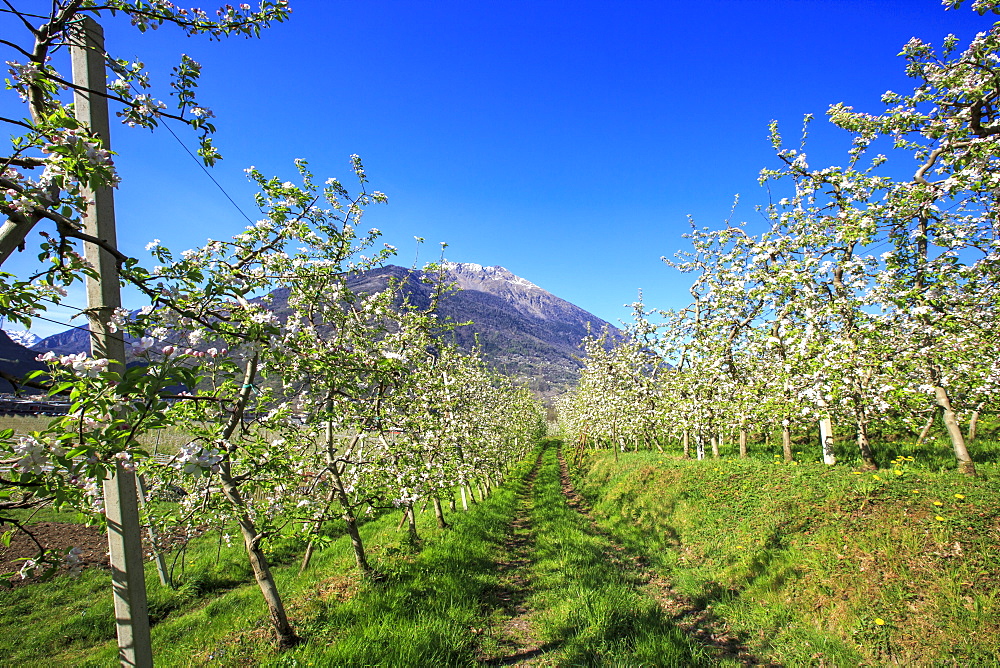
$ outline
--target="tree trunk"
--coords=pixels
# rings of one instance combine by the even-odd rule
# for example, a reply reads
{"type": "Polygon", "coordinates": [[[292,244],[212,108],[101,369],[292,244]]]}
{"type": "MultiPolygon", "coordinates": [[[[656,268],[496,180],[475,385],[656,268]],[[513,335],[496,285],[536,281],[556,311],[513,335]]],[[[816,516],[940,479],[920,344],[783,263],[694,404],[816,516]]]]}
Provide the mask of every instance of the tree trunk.
{"type": "Polygon", "coordinates": [[[407,508],[406,514],[408,529],[408,539],[411,544],[415,546],[419,543],[419,538],[416,525],[415,510],[411,501],[407,508]]]}
{"type": "Polygon", "coordinates": [[[936,401],[942,409],[944,422],[950,437],[958,464],[959,472],[975,477],[976,473],[974,464],[968,452],[964,438],[953,409],[946,389],[937,384],[934,388],[936,401]]]}
{"type": "Polygon", "coordinates": [[[266,558],[259,546],[260,537],[235,484],[226,464],[220,473],[224,494],[236,511],[237,521],[243,536],[247,555],[256,580],[267,605],[272,625],[278,637],[279,647],[286,648],[295,645],[299,639],[290,625],[280,596],[266,558]]]}
{"type": "MultiPolygon", "coordinates": [[[[836,464],[836,460],[834,446],[832,420],[829,415],[826,415],[819,420],[821,450],[823,454],[824,463],[831,466],[836,464]]],[[[824,396],[820,396],[817,402],[818,407],[824,412],[828,407],[828,404],[824,396]]]]}
{"type": "Polygon", "coordinates": [[[467,485],[461,483],[460,488],[460,492],[463,509],[466,513],[469,509],[469,502],[467,496],[467,485]]]}
{"type": "Polygon", "coordinates": [[[313,540],[310,540],[307,546],[297,574],[302,575],[308,567],[310,565],[311,559],[315,550],[315,544],[313,540]]]}
{"type": "MultiPolygon", "coordinates": [[[[301,563],[299,571],[300,575],[305,572],[308,568],[315,550],[315,542],[311,539],[308,544],[301,563]]],[[[335,499],[337,490],[331,489],[327,496],[326,507],[324,511],[324,516],[330,505],[335,499]]],[[[321,529],[323,522],[322,517],[314,522],[314,532],[318,533],[321,529]]]]}
{"type": "Polygon", "coordinates": [[[791,438],[790,425],[783,424],[782,431],[782,444],[784,461],[789,462],[794,460],[791,444],[791,438]]]}
{"type": "Polygon", "coordinates": [[[922,445],[928,436],[931,430],[937,415],[937,408],[929,416],[919,435],[915,445],[918,446],[922,445]]]}
{"type": "Polygon", "coordinates": [[[967,441],[973,441],[976,437],[980,412],[983,405],[981,402],[973,412],[970,421],[967,441]]]}
{"type": "Polygon", "coordinates": [[[683,433],[682,439],[683,457],[685,459],[690,459],[690,446],[689,431],[685,429],[683,433]]]}
{"type": "Polygon", "coordinates": [[[353,508],[344,486],[336,462],[330,468],[334,484],[335,491],[342,510],[342,517],[345,523],[346,531],[351,541],[357,565],[360,571],[366,576],[372,576],[373,570],[367,560],[365,548],[359,532],[353,508]]]}
{"type": "Polygon", "coordinates": [[[445,520],[444,514],[441,502],[438,496],[434,495],[432,498],[434,510],[438,526],[442,529],[446,529],[449,526],[445,520]]]}
{"type": "Polygon", "coordinates": [[[873,452],[871,449],[867,429],[867,421],[863,418],[858,418],[857,423],[857,442],[860,454],[862,460],[863,468],[871,470],[878,468],[874,458],[873,452]]]}
{"type": "MultiPolygon", "coordinates": [[[[341,476],[345,469],[335,459],[333,424],[329,420],[326,424],[326,439],[327,445],[326,458],[327,470],[331,475],[333,486],[331,494],[335,496],[340,504],[346,531],[351,541],[357,565],[362,574],[367,577],[373,575],[373,570],[368,561],[362,539],[359,532],[353,506],[341,476]]],[[[352,451],[362,437],[360,433],[355,435],[351,443],[348,447],[348,452],[352,451]]],[[[332,411],[332,404],[327,408],[332,411]]]]}
{"type": "Polygon", "coordinates": [[[746,459],[748,455],[747,446],[747,432],[745,429],[741,429],[739,433],[739,457],[742,459],[746,459]]]}
{"type": "Polygon", "coordinates": [[[712,454],[713,458],[718,459],[720,455],[719,450],[719,440],[718,436],[714,435],[710,439],[712,454]]]}
{"type": "MultiPolygon", "coordinates": [[[[232,476],[231,471],[230,449],[226,449],[227,456],[220,464],[219,476],[224,495],[234,509],[237,521],[244,539],[247,556],[256,580],[267,605],[272,625],[278,637],[279,647],[287,648],[296,644],[299,639],[290,624],[274,579],[265,556],[259,545],[260,537],[246,505],[232,476]]],[[[242,416],[249,399],[256,373],[258,358],[255,354],[248,362],[244,378],[244,383],[231,416],[221,436],[221,443],[227,443],[242,420],[242,416]]]]}
{"type": "Polygon", "coordinates": [[[704,460],[705,456],[705,450],[704,437],[702,432],[700,429],[696,431],[695,439],[696,441],[696,456],[698,461],[704,460]]]}

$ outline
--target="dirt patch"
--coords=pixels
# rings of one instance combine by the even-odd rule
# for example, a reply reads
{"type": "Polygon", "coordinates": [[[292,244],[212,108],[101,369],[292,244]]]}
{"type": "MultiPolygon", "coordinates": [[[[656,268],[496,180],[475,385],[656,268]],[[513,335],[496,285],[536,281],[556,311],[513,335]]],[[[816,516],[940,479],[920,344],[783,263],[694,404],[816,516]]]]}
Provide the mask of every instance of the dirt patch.
{"type": "Polygon", "coordinates": [[[654,598],[680,629],[687,633],[701,644],[711,649],[717,658],[736,662],[742,665],[776,667],[781,665],[754,656],[738,637],[732,634],[725,622],[715,617],[710,608],[700,606],[675,590],[669,581],[652,571],[641,557],[629,554],[625,548],[615,542],[614,538],[592,519],[588,504],[575,490],[570,477],[568,468],[561,449],[558,454],[562,492],[566,496],[568,505],[588,518],[593,530],[610,541],[613,547],[613,553],[607,556],[621,568],[633,571],[644,584],[644,588],[650,596],[654,598]]]}
{"type": "MultiPolygon", "coordinates": [[[[27,527],[34,539],[21,530],[15,530],[9,546],[0,545],[0,573],[17,572],[22,568],[25,558],[36,558],[39,544],[44,548],[54,550],[61,555],[65,555],[69,549],[75,547],[81,550],[81,557],[84,567],[110,568],[106,533],[97,527],[73,523],[39,522],[27,527]]],[[[10,581],[12,586],[20,586],[39,581],[37,576],[23,579],[16,574],[10,581]]],[[[15,528],[11,525],[1,524],[0,531],[5,531],[15,528]]],[[[63,573],[69,569],[63,565],[58,572],[63,573]]]]}
{"type": "MultiPolygon", "coordinates": [[[[24,563],[24,559],[33,559],[38,556],[40,544],[44,550],[53,550],[62,558],[72,547],[80,548],[81,568],[97,567],[110,570],[107,533],[104,529],[79,523],[37,522],[25,526],[31,536],[13,525],[0,523],[0,533],[15,528],[9,548],[0,543],[0,573],[16,573],[9,583],[15,587],[42,581],[39,575],[22,579],[18,574],[24,563]]],[[[182,547],[192,538],[201,535],[207,530],[207,526],[199,526],[187,531],[179,529],[168,535],[160,534],[157,542],[164,555],[182,547]]],[[[154,555],[147,531],[143,528],[141,536],[144,561],[151,561],[154,555]]],[[[57,570],[56,575],[68,573],[70,567],[63,565],[57,570]]]]}

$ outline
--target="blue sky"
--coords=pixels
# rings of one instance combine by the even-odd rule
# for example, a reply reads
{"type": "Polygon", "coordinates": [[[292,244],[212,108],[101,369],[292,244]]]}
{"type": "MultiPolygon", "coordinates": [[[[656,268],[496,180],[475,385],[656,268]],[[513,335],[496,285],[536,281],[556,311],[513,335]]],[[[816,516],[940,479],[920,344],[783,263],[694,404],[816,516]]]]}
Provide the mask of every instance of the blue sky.
{"type": "MultiPolygon", "coordinates": [[[[356,152],[364,159],[372,187],[388,193],[389,205],[372,209],[365,220],[400,250],[399,265],[413,263],[416,236],[426,237],[419,261],[437,259],[437,242],[448,242],[448,260],[502,266],[612,323],[626,318],[640,287],[649,306],[680,307],[686,304],[688,279],[662,264],[660,257],[684,248],[689,214],[701,225],[718,226],[728,217],[735,193],[742,195],[736,218],[754,220],[753,205],[768,200],[755,178],[762,167],[775,165],[767,139],[768,121],[778,119],[788,139],[796,138],[803,114],[815,113],[810,163],[841,164],[846,142],[822,117],[830,104],[842,101],[864,111],[880,112],[882,92],[912,90],[897,52],[912,35],[938,43],[951,31],[965,42],[993,22],[967,9],[945,12],[937,0],[720,0],[598,3],[587,1],[432,2],[292,0],[292,20],[265,31],[260,40],[187,38],[169,27],[143,36],[118,19],[105,18],[108,50],[121,57],[140,57],[160,84],[183,52],[204,65],[200,100],[217,114],[217,144],[225,157],[212,174],[252,218],[256,218],[243,169],[251,164],[283,178],[294,178],[293,158],[307,158],[318,177],[349,177],[348,156],[356,152]]],[[[155,237],[177,251],[237,232],[247,223],[168,133],[121,128],[112,128],[123,183],[117,195],[119,242],[124,251],[144,256],[143,246],[155,237]]],[[[39,322],[34,330],[44,335],[61,328],[39,322]]],[[[193,148],[193,136],[178,133],[193,148]]]]}

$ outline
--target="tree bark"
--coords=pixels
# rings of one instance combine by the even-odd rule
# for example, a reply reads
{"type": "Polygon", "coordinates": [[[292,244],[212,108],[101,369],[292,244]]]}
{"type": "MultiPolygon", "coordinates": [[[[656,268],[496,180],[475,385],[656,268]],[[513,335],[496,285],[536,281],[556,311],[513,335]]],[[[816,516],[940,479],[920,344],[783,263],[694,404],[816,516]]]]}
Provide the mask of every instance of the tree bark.
{"type": "MultiPolygon", "coordinates": [[[[299,573],[300,575],[306,571],[311,563],[311,559],[315,551],[315,540],[310,540],[307,546],[300,565],[299,573]]],[[[326,497],[326,511],[335,499],[336,495],[336,491],[332,488],[326,497]]],[[[323,517],[315,521],[313,532],[317,533],[321,530],[323,522],[323,517]]]]}
{"type": "Polygon", "coordinates": [[[690,444],[689,431],[685,429],[683,433],[682,439],[683,457],[685,459],[690,459],[690,444]]]}
{"type": "Polygon", "coordinates": [[[975,466],[970,456],[959,424],[953,409],[946,389],[940,385],[935,385],[934,389],[937,402],[942,409],[944,422],[950,437],[958,464],[958,468],[961,473],[972,476],[976,475],[975,466]]]}
{"type": "Polygon", "coordinates": [[[357,565],[360,571],[367,576],[372,576],[373,570],[367,560],[364,544],[359,532],[355,515],[336,464],[330,466],[335,490],[342,509],[342,517],[345,523],[346,531],[351,541],[357,565]]]}
{"type": "Polygon", "coordinates": [[[934,410],[929,416],[919,435],[915,445],[918,446],[922,445],[927,438],[931,430],[937,415],[937,410],[934,410]]]}
{"type": "Polygon", "coordinates": [[[791,444],[791,436],[790,425],[783,425],[782,430],[782,444],[784,461],[789,462],[794,460],[791,444]]]}
{"type": "Polygon", "coordinates": [[[970,421],[967,440],[972,441],[976,439],[978,423],[983,404],[981,402],[973,412],[970,421]]]}
{"type": "Polygon", "coordinates": [[[836,458],[834,448],[834,443],[832,422],[831,418],[828,416],[822,418],[819,423],[821,444],[824,462],[827,465],[831,466],[836,464],[836,458]]]}
{"type": "Polygon", "coordinates": [[[290,624],[267,560],[259,545],[260,539],[255,525],[248,512],[245,504],[227,466],[223,466],[220,476],[224,494],[236,511],[237,519],[244,541],[247,555],[255,578],[267,605],[272,625],[277,635],[280,647],[287,648],[296,644],[299,640],[290,624]]]}
{"type": "MultiPolygon", "coordinates": [[[[233,507],[244,541],[247,555],[255,578],[267,605],[272,625],[278,637],[279,646],[284,649],[295,645],[299,639],[290,624],[267,560],[259,545],[261,537],[258,532],[231,472],[231,450],[226,450],[227,456],[220,464],[220,478],[223,494],[233,507]]],[[[233,413],[222,434],[221,442],[228,442],[240,422],[252,390],[257,368],[258,359],[255,354],[248,362],[244,378],[244,382],[233,413]]]]}
{"type": "Polygon", "coordinates": [[[870,445],[869,437],[867,431],[867,421],[863,418],[859,417],[857,420],[857,442],[860,454],[862,460],[863,468],[871,470],[877,469],[877,464],[874,458],[874,455],[870,445]]]}
{"type": "Polygon", "coordinates": [[[415,510],[412,501],[408,506],[406,512],[408,535],[408,539],[411,545],[416,546],[419,542],[419,536],[417,531],[415,514],[415,510]]]}
{"type": "Polygon", "coordinates": [[[437,522],[439,528],[445,529],[449,526],[445,519],[442,505],[438,496],[434,495],[432,498],[434,510],[437,522]]]}

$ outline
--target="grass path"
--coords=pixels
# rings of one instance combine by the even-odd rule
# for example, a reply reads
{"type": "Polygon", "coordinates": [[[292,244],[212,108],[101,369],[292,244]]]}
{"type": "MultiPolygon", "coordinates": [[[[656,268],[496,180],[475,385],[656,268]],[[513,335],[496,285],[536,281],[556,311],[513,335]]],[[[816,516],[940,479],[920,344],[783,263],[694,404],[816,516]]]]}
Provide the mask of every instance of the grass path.
{"type": "Polygon", "coordinates": [[[531,471],[525,478],[524,484],[517,496],[517,509],[504,540],[496,565],[498,580],[491,605],[495,606],[494,620],[491,631],[495,645],[479,660],[486,666],[532,666],[537,658],[544,654],[545,648],[538,636],[533,619],[534,610],[528,605],[528,599],[533,585],[531,575],[532,554],[536,543],[531,517],[535,481],[538,474],[541,457],[541,452],[531,471]]]}
{"type": "Polygon", "coordinates": [[[591,516],[588,504],[575,489],[561,448],[559,452],[560,480],[562,490],[569,506],[589,520],[591,530],[607,539],[613,551],[609,558],[619,569],[632,571],[643,584],[642,591],[654,599],[675,624],[693,640],[710,651],[717,661],[722,663],[755,666],[775,666],[779,665],[753,655],[747,646],[733,633],[729,627],[712,613],[711,606],[707,608],[678,592],[668,580],[651,569],[641,556],[629,555],[626,549],[614,540],[591,516]]]}
{"type": "Polygon", "coordinates": [[[645,588],[648,579],[628,561],[618,546],[596,529],[589,517],[572,505],[563,468],[555,446],[544,447],[534,470],[526,479],[519,496],[519,505],[496,566],[500,575],[496,595],[499,605],[488,633],[496,653],[480,658],[484,665],[499,666],[696,666],[721,664],[704,644],[682,632],[645,588]]]}

